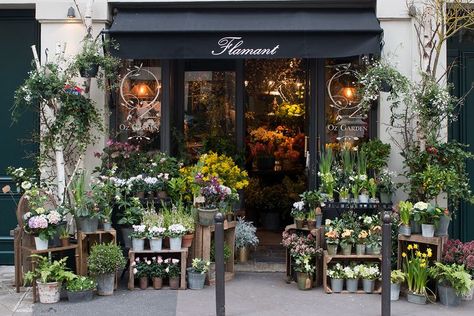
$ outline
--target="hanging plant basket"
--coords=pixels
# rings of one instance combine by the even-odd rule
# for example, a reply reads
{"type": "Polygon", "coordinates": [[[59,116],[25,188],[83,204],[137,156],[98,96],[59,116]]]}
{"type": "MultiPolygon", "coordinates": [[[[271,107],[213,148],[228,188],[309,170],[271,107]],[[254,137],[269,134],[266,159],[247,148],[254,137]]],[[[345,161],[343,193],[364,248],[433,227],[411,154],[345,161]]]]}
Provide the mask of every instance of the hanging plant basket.
{"type": "Polygon", "coordinates": [[[92,78],[96,77],[99,69],[99,65],[97,64],[93,64],[86,68],[87,67],[80,67],[79,70],[80,76],[84,78],[92,78]]]}

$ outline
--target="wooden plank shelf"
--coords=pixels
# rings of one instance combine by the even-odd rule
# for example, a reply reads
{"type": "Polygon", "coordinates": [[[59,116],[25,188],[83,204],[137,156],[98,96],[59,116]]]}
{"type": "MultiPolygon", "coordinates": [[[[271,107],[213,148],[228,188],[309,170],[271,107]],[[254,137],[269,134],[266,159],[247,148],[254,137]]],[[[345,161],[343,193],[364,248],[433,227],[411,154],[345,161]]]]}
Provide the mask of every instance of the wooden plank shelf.
{"type": "Polygon", "coordinates": [[[115,244],[117,243],[117,234],[115,229],[104,231],[106,230],[98,230],[94,232],[87,233],[79,231],[77,233],[77,237],[79,249],[79,258],[80,266],[78,271],[80,275],[86,276],[88,273],[88,269],[87,260],[89,256],[91,249],[94,244],[107,243],[111,242],[115,244]]]}
{"type": "Polygon", "coordinates": [[[398,254],[397,267],[399,270],[402,266],[402,253],[408,251],[407,249],[408,245],[416,243],[421,251],[426,251],[426,248],[431,248],[433,253],[432,261],[441,261],[442,254],[444,246],[448,239],[448,236],[430,237],[425,237],[420,234],[413,234],[410,236],[398,235],[398,254]]]}
{"type": "Polygon", "coordinates": [[[135,282],[133,271],[133,264],[132,264],[137,256],[149,254],[154,254],[158,255],[163,254],[180,254],[180,264],[181,268],[180,281],[180,289],[185,290],[186,288],[186,265],[188,252],[188,248],[182,248],[179,250],[163,249],[159,251],[146,250],[139,251],[129,250],[129,276],[128,289],[133,290],[135,286],[135,282]]]}

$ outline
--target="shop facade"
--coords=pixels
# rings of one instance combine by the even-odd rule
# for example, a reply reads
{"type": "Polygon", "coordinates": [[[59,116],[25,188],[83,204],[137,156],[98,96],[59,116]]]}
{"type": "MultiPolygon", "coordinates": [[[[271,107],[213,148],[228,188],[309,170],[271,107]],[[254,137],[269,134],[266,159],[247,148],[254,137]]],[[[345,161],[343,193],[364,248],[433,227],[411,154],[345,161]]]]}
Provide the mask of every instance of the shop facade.
{"type": "MultiPolygon", "coordinates": [[[[239,159],[251,176],[260,182],[260,187],[281,184],[286,177],[293,187],[312,188],[319,186],[316,179],[319,150],[324,146],[355,146],[370,138],[379,138],[386,143],[393,142],[386,129],[391,114],[382,99],[366,117],[359,115],[355,98],[354,73],[368,59],[382,55],[390,56],[401,72],[411,77],[416,77],[417,62],[416,41],[405,1],[374,0],[352,1],[147,1],[141,2],[94,1],[93,9],[94,31],[117,42],[119,47],[115,54],[123,59],[122,78],[117,94],[106,94],[93,85],[91,94],[104,113],[104,120],[108,133],[101,135],[98,144],[90,147],[83,167],[91,170],[99,163],[94,154],[103,148],[108,138],[139,143],[145,150],[159,150],[193,161],[198,153],[209,150],[222,150],[239,159]],[[258,144],[257,137],[284,137],[281,155],[273,159],[257,159],[258,144]]],[[[0,1],[0,12],[30,10],[41,30],[37,44],[41,49],[41,59],[47,58],[44,48],[52,49],[59,42],[68,42],[67,55],[79,49],[84,30],[78,16],[69,19],[66,14],[72,2],[52,1],[0,1]]],[[[401,172],[402,161],[393,143],[389,169],[401,172]]],[[[468,239],[466,223],[474,220],[463,214],[458,234],[468,239]]],[[[7,227],[2,227],[6,252],[11,254],[11,239],[7,227]]],[[[248,216],[263,226],[265,218],[251,211],[248,216]]],[[[31,58],[23,58],[17,64],[29,66],[31,58]]],[[[4,161],[0,165],[0,170],[13,163],[4,161]]],[[[10,107],[2,106],[5,116],[10,107]]],[[[12,207],[5,201],[1,208],[12,207]]],[[[11,143],[11,148],[17,148],[19,143],[11,143]]],[[[85,7],[85,2],[79,2],[80,7],[85,7]]],[[[10,41],[6,36],[1,41],[10,41]]]]}

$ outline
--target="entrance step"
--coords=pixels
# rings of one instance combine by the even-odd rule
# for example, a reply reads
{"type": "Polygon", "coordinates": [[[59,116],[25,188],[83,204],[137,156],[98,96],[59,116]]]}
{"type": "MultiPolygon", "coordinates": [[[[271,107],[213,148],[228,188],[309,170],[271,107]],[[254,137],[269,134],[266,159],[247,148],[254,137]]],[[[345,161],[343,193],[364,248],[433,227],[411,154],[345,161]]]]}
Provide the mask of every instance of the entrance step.
{"type": "Polygon", "coordinates": [[[260,262],[253,260],[250,261],[246,263],[240,263],[236,262],[234,266],[236,272],[285,272],[286,268],[285,263],[265,262],[260,262]]]}

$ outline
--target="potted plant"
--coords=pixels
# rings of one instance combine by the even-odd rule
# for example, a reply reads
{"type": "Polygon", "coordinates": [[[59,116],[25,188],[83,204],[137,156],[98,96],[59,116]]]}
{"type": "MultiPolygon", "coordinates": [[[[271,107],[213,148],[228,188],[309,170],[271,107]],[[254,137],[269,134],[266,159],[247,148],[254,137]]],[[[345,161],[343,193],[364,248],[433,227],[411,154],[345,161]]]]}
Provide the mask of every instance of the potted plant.
{"type": "Polygon", "coordinates": [[[170,289],[175,290],[177,290],[179,287],[181,270],[179,264],[180,260],[172,258],[168,258],[163,261],[167,264],[165,271],[169,279],[169,283],[170,289]]]}
{"type": "Polygon", "coordinates": [[[331,171],[333,162],[333,154],[332,149],[329,148],[321,152],[319,164],[319,170],[318,175],[321,180],[321,195],[323,200],[328,201],[334,201],[334,189],[336,182],[334,177],[331,171]]]}
{"type": "Polygon", "coordinates": [[[186,230],[184,226],[180,224],[174,224],[170,226],[169,226],[167,230],[167,235],[170,239],[170,249],[173,250],[181,250],[182,244],[182,237],[186,232],[186,230]]]}
{"type": "MultiPolygon", "coordinates": [[[[310,231],[317,228],[317,219],[316,210],[309,210],[306,215],[306,220],[308,228],[310,231]]],[[[321,211],[319,208],[319,212],[321,213],[321,211]]]]}
{"type": "Polygon", "coordinates": [[[178,212],[179,222],[184,226],[186,231],[182,238],[182,248],[190,248],[194,239],[195,225],[197,217],[198,217],[196,209],[191,207],[186,207],[182,206],[182,202],[178,203],[179,206],[175,212],[178,212]]]}
{"type": "Polygon", "coordinates": [[[328,254],[331,255],[336,255],[339,243],[339,236],[338,232],[334,229],[325,233],[327,248],[328,254]]]}
{"type": "MultiPolygon", "coordinates": [[[[359,185],[358,183],[354,181],[351,186],[352,200],[353,203],[359,203],[359,194],[360,190],[359,185]]],[[[352,176],[351,178],[353,178],[352,176]]]]}
{"type": "Polygon", "coordinates": [[[144,246],[145,240],[147,236],[146,226],[144,225],[132,225],[133,231],[130,235],[132,239],[132,247],[133,251],[139,252],[144,250],[144,246]]]}
{"type": "Polygon", "coordinates": [[[72,191],[71,206],[71,212],[75,217],[77,226],[79,230],[85,233],[91,233],[97,231],[99,222],[99,206],[94,200],[92,191],[86,191],[86,184],[85,173],[83,172],[74,178],[72,183],[73,187],[72,191]]]}
{"type": "Polygon", "coordinates": [[[105,243],[103,244],[96,244],[92,246],[89,258],[87,260],[90,274],[96,277],[97,285],[98,295],[112,295],[114,290],[114,281],[117,270],[124,268],[126,262],[121,248],[113,243],[105,243]]]}
{"type": "Polygon", "coordinates": [[[350,255],[352,251],[352,247],[355,242],[354,233],[355,232],[351,229],[344,229],[340,236],[341,238],[340,244],[343,256],[344,255],[350,255]]]}
{"type": "Polygon", "coordinates": [[[307,206],[309,210],[308,216],[310,216],[312,220],[316,220],[315,226],[313,227],[313,225],[308,223],[308,226],[311,225],[310,229],[314,228],[318,228],[321,226],[322,220],[322,212],[320,207],[323,203],[321,194],[320,192],[316,190],[311,190],[313,191],[306,191],[300,195],[302,201],[304,201],[306,207],[307,206]]]}
{"type": "Polygon", "coordinates": [[[472,284],[471,275],[465,270],[464,266],[454,263],[449,265],[439,262],[435,262],[435,266],[431,267],[429,272],[431,277],[437,281],[438,294],[442,305],[448,306],[458,306],[461,301],[461,297],[470,291],[472,284]]]}
{"type": "Polygon", "coordinates": [[[187,267],[188,287],[191,289],[203,289],[207,272],[209,271],[210,261],[205,261],[199,258],[194,258],[192,262],[192,267],[188,268],[187,267]]]}
{"type": "Polygon", "coordinates": [[[233,208],[236,203],[239,202],[240,198],[239,194],[238,193],[235,189],[233,189],[231,190],[231,194],[229,194],[225,200],[226,210],[226,211],[225,215],[228,222],[232,222],[234,219],[234,208],[233,208]]]}
{"type": "Polygon", "coordinates": [[[369,230],[369,235],[367,239],[366,249],[366,253],[369,255],[380,255],[381,251],[382,241],[381,232],[381,228],[378,224],[370,229],[369,230]]]}
{"type": "Polygon", "coordinates": [[[139,280],[139,283],[140,289],[145,290],[147,289],[148,285],[149,274],[152,263],[153,262],[146,257],[142,258],[141,260],[138,256],[133,263],[132,261],[133,273],[135,278],[139,280]]]}
{"type": "Polygon", "coordinates": [[[378,187],[380,198],[380,202],[383,203],[387,204],[392,203],[392,199],[393,191],[394,193],[396,188],[393,181],[394,173],[391,171],[387,169],[382,169],[382,170],[378,176],[378,187]]]}
{"type": "MultiPolygon", "coordinates": [[[[109,176],[99,176],[94,179],[94,183],[92,189],[93,197],[98,206],[100,210],[100,216],[102,224],[104,231],[110,231],[112,227],[112,218],[113,208],[117,194],[117,188],[109,176]]],[[[113,171],[109,173],[113,175],[113,171]]]]}
{"type": "Polygon", "coordinates": [[[69,281],[68,280],[66,287],[68,299],[69,302],[77,302],[88,301],[92,300],[93,296],[93,292],[96,287],[96,282],[92,279],[88,277],[84,276],[79,276],[69,281]]]}
{"type": "Polygon", "coordinates": [[[69,240],[70,236],[68,230],[66,226],[62,226],[64,227],[61,227],[59,237],[60,238],[62,247],[66,247],[70,245],[69,240]]]}
{"type": "Polygon", "coordinates": [[[340,188],[339,191],[339,202],[342,203],[347,203],[349,202],[350,192],[348,188],[344,186],[345,187],[340,188]]]}
{"type": "Polygon", "coordinates": [[[346,282],[346,290],[349,292],[353,293],[357,291],[358,287],[359,278],[359,274],[358,272],[359,268],[357,265],[357,269],[354,267],[348,266],[343,267],[344,278],[346,282]]]}
{"type": "Polygon", "coordinates": [[[366,251],[366,241],[368,236],[368,232],[366,230],[362,230],[358,233],[357,237],[356,250],[356,255],[364,255],[366,251]]]}
{"type": "Polygon", "coordinates": [[[376,198],[377,190],[377,184],[374,178],[370,178],[367,184],[370,195],[369,203],[378,203],[377,196],[376,198]]]}
{"type": "Polygon", "coordinates": [[[256,247],[260,241],[256,235],[256,227],[250,222],[245,221],[244,219],[239,217],[235,230],[235,247],[239,252],[239,262],[243,263],[247,262],[249,257],[249,247],[256,247]]]}
{"type": "Polygon", "coordinates": [[[426,252],[419,251],[419,246],[416,244],[409,244],[407,247],[408,252],[402,252],[403,268],[405,275],[408,288],[407,298],[409,302],[419,304],[426,304],[427,300],[427,285],[429,273],[429,260],[432,256],[432,249],[428,247],[426,252]]]}
{"type": "Polygon", "coordinates": [[[434,235],[435,228],[438,224],[441,216],[443,214],[441,209],[428,203],[418,202],[413,207],[419,211],[419,217],[418,222],[421,222],[422,234],[425,237],[433,237],[434,235]]]}
{"type": "Polygon", "coordinates": [[[200,225],[207,226],[213,225],[214,221],[214,216],[217,214],[218,208],[221,202],[224,201],[231,192],[230,188],[227,187],[220,184],[217,177],[211,177],[210,181],[202,181],[202,174],[196,174],[196,180],[201,186],[200,193],[203,199],[198,209],[199,213],[199,221],[200,225]]]}
{"type": "Polygon", "coordinates": [[[442,213],[441,217],[440,218],[439,225],[436,227],[435,232],[435,236],[444,236],[448,235],[448,230],[450,223],[450,222],[452,219],[452,215],[448,209],[446,208],[445,208],[442,213]]]}
{"type": "Polygon", "coordinates": [[[166,267],[164,263],[164,261],[161,256],[157,256],[159,257],[152,257],[152,261],[150,266],[149,269],[149,276],[151,277],[153,286],[154,289],[157,290],[162,288],[163,280],[164,277],[166,277],[166,270],[165,272],[166,267]]]}
{"type": "Polygon", "coordinates": [[[330,279],[331,287],[331,291],[334,293],[338,293],[342,292],[344,283],[344,279],[345,275],[343,266],[339,263],[335,263],[330,269],[329,268],[327,274],[330,279]]]}
{"type": "Polygon", "coordinates": [[[391,273],[391,300],[396,302],[399,298],[400,290],[400,286],[405,280],[405,274],[400,270],[392,270],[391,273]]]}
{"type": "Polygon", "coordinates": [[[291,213],[292,217],[294,218],[296,229],[302,229],[304,226],[304,221],[306,217],[305,211],[304,208],[304,201],[298,201],[293,204],[293,207],[291,213]]]}
{"type": "Polygon", "coordinates": [[[312,262],[314,258],[308,253],[299,253],[294,256],[294,270],[296,270],[298,290],[311,290],[313,286],[313,275],[316,268],[312,262]]]}
{"type": "MultiPolygon", "coordinates": [[[[214,241],[211,241],[210,258],[211,264],[210,262],[209,271],[209,279],[215,279],[215,245],[214,241]]],[[[231,257],[232,254],[232,250],[230,245],[226,243],[224,243],[224,268],[231,257]]]]}
{"type": "Polygon", "coordinates": [[[373,264],[369,264],[367,265],[363,265],[360,270],[360,277],[362,278],[363,284],[363,288],[364,292],[368,293],[372,293],[374,291],[375,281],[376,280],[380,278],[380,271],[377,265],[373,264]]]}
{"type": "Polygon", "coordinates": [[[31,284],[36,281],[38,288],[40,303],[57,303],[60,299],[60,290],[63,282],[72,280],[77,276],[68,270],[66,266],[67,257],[65,257],[60,260],[51,261],[47,256],[43,256],[32,254],[32,259],[36,261],[36,270],[25,273],[24,278],[25,284],[31,284]]]}
{"type": "Polygon", "coordinates": [[[121,198],[118,202],[119,207],[122,211],[119,217],[118,224],[121,225],[121,234],[126,248],[131,248],[131,238],[130,236],[133,231],[132,225],[139,225],[143,219],[144,209],[138,197],[133,197],[131,198],[121,198]]]}
{"type": "Polygon", "coordinates": [[[413,208],[413,204],[411,202],[407,201],[400,201],[399,204],[399,212],[400,222],[399,233],[402,235],[406,236],[410,236],[411,234],[411,227],[410,223],[411,217],[411,213],[413,208]]]}
{"type": "Polygon", "coordinates": [[[153,226],[148,229],[148,237],[150,244],[150,250],[153,251],[160,251],[162,250],[163,238],[165,237],[166,233],[166,228],[162,227],[153,226]]]}
{"type": "MultiPolygon", "coordinates": [[[[455,263],[457,264],[464,265],[465,269],[471,274],[472,278],[474,278],[474,241],[463,243],[458,240],[448,240],[443,248],[443,254],[442,259],[443,263],[451,264],[455,263]]],[[[474,288],[474,281],[470,290],[470,291],[461,298],[464,300],[472,300],[473,296],[474,288]]]]}

